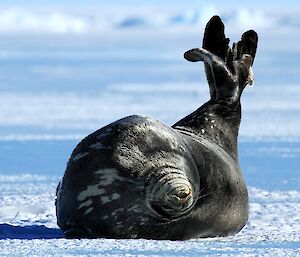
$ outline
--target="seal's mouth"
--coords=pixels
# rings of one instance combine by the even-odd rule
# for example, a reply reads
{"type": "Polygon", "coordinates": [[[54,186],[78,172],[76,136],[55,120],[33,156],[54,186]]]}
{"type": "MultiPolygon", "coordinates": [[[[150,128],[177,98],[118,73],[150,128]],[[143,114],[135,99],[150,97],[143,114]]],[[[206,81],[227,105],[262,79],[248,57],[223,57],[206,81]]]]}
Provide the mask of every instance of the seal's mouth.
{"type": "Polygon", "coordinates": [[[162,177],[158,181],[154,182],[154,186],[150,189],[146,200],[148,209],[150,210],[150,215],[157,219],[162,220],[168,220],[172,219],[177,218],[186,214],[191,211],[195,203],[195,190],[190,182],[187,178],[183,173],[177,171],[176,173],[170,173],[162,177]]]}

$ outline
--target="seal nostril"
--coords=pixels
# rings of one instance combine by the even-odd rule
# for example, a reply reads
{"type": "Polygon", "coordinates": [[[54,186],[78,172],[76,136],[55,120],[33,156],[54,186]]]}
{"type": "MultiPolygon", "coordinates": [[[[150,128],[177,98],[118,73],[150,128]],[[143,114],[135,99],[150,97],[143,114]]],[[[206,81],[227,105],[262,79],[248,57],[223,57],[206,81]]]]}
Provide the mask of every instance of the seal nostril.
{"type": "Polygon", "coordinates": [[[173,196],[177,203],[178,204],[182,207],[181,208],[185,207],[185,206],[191,197],[192,195],[192,193],[190,189],[186,190],[184,190],[177,192],[174,194],[173,195],[173,196]]]}
{"type": "Polygon", "coordinates": [[[175,195],[181,199],[184,199],[190,195],[190,192],[180,192],[177,194],[175,195]]]}
{"type": "Polygon", "coordinates": [[[180,200],[184,200],[186,199],[192,194],[191,189],[187,189],[189,190],[184,190],[180,191],[175,194],[176,197],[180,198],[180,200]]]}

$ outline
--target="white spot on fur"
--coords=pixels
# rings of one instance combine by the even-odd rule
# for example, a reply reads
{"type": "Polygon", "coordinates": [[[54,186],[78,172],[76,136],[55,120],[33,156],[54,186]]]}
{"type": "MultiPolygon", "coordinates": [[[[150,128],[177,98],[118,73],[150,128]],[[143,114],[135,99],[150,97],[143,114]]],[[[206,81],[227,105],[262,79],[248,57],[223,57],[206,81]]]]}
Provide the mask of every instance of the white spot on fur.
{"type": "Polygon", "coordinates": [[[139,207],[139,205],[134,205],[128,209],[129,212],[140,213],[141,211],[139,207]]]}
{"type": "Polygon", "coordinates": [[[123,226],[122,222],[120,221],[119,221],[115,223],[117,224],[115,225],[119,226],[123,226]]]}
{"type": "Polygon", "coordinates": [[[116,222],[116,229],[119,230],[123,230],[124,228],[124,224],[121,222],[116,222]]]}
{"type": "Polygon", "coordinates": [[[122,181],[125,179],[121,177],[117,174],[119,173],[118,170],[114,169],[102,169],[97,171],[96,170],[95,174],[99,175],[100,180],[101,180],[98,185],[102,186],[106,186],[111,184],[115,181],[122,181]]]}
{"type": "Polygon", "coordinates": [[[111,213],[111,215],[114,219],[115,218],[117,217],[119,212],[123,212],[124,210],[124,208],[120,208],[116,210],[111,213]]]}
{"type": "Polygon", "coordinates": [[[112,200],[116,200],[120,198],[120,195],[117,193],[113,193],[111,197],[112,200]]]}
{"type": "Polygon", "coordinates": [[[142,216],[141,221],[146,222],[150,221],[149,220],[147,217],[143,217],[142,216]]]}
{"type": "Polygon", "coordinates": [[[211,123],[215,123],[215,120],[213,119],[212,118],[211,123]]]}
{"type": "Polygon", "coordinates": [[[185,127],[181,126],[176,126],[175,129],[183,129],[181,130],[187,129],[185,127]]]}
{"type": "Polygon", "coordinates": [[[213,125],[210,126],[212,130],[214,127],[213,125]]]}
{"type": "Polygon", "coordinates": [[[84,153],[79,153],[77,154],[73,157],[73,161],[77,161],[82,158],[88,155],[90,153],[86,152],[82,152],[84,153]]]}
{"type": "Polygon", "coordinates": [[[93,202],[90,198],[89,200],[82,202],[78,207],[78,209],[80,209],[84,207],[90,207],[88,206],[92,205],[93,202]]]}
{"type": "Polygon", "coordinates": [[[205,130],[203,129],[201,129],[201,133],[204,134],[205,132],[205,130]]]}
{"type": "Polygon", "coordinates": [[[99,142],[96,143],[89,146],[90,149],[94,149],[99,150],[103,149],[107,149],[110,148],[106,146],[99,142]]]}
{"type": "MultiPolygon", "coordinates": [[[[115,169],[102,169],[95,172],[95,174],[99,175],[100,182],[99,183],[94,185],[88,185],[86,189],[80,192],[77,197],[77,200],[82,202],[86,200],[88,197],[99,196],[105,193],[105,190],[100,187],[106,186],[111,184],[116,180],[120,181],[124,180],[123,178],[118,175],[118,171],[115,169]]],[[[108,197],[106,196],[101,198],[102,202],[102,203],[106,203],[112,200],[108,197]]],[[[113,198],[118,199],[119,195],[115,195],[116,193],[112,195],[113,198]]]]}
{"type": "Polygon", "coordinates": [[[84,215],[86,215],[93,211],[94,209],[94,207],[92,207],[88,208],[85,212],[84,215]]]}
{"type": "Polygon", "coordinates": [[[187,152],[186,148],[180,145],[180,147],[181,151],[186,152],[187,152]]]}
{"type": "Polygon", "coordinates": [[[104,196],[100,198],[102,199],[101,200],[102,204],[105,204],[111,202],[111,199],[109,197],[105,196],[104,196]]]}
{"type": "Polygon", "coordinates": [[[99,185],[98,184],[94,185],[90,185],[86,187],[88,188],[82,191],[78,194],[77,199],[79,201],[85,201],[86,199],[87,198],[93,196],[97,196],[102,194],[105,193],[105,190],[98,187],[99,185]]]}
{"type": "Polygon", "coordinates": [[[102,220],[104,220],[108,219],[108,215],[104,215],[106,216],[103,216],[102,220]]]}
{"type": "Polygon", "coordinates": [[[205,119],[206,122],[209,120],[206,116],[205,119]]]}
{"type": "Polygon", "coordinates": [[[128,230],[132,230],[134,227],[133,226],[129,226],[128,229],[128,230]]]}
{"type": "Polygon", "coordinates": [[[100,139],[110,135],[112,131],[112,128],[108,128],[96,137],[99,139],[100,139]]]}
{"type": "MultiPolygon", "coordinates": [[[[149,131],[154,133],[155,135],[164,140],[168,141],[168,142],[173,149],[177,149],[178,147],[178,143],[176,138],[174,134],[164,126],[162,124],[158,123],[153,124],[152,122],[158,122],[155,120],[148,120],[152,123],[145,125],[141,126],[137,126],[135,127],[136,131],[141,132],[145,132],[148,134],[149,131]]],[[[145,137],[145,140],[150,139],[147,137],[145,137]]],[[[149,145],[150,144],[153,142],[149,141],[149,145]]]]}

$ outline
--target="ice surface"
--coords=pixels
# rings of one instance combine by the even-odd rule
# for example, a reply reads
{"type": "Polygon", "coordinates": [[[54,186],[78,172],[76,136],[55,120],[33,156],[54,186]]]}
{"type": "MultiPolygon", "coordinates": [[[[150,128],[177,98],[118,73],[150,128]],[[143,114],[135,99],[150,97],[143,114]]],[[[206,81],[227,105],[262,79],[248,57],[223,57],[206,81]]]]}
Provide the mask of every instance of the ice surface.
{"type": "MultiPolygon", "coordinates": [[[[206,101],[208,99],[206,86],[194,83],[174,84],[135,84],[111,85],[107,88],[102,89],[102,92],[92,94],[75,92],[69,93],[57,92],[27,93],[19,94],[15,92],[3,92],[0,96],[0,108],[5,111],[0,113],[0,121],[3,126],[41,127],[40,133],[28,133],[21,135],[21,131],[5,133],[0,133],[0,140],[11,140],[16,139],[20,140],[49,139],[78,139],[84,136],[83,131],[94,130],[111,122],[116,119],[135,113],[151,116],[161,120],[168,124],[174,123],[178,117],[182,117],[197,108],[197,103],[206,101]],[[62,133],[57,131],[71,130],[70,134],[62,133]],[[168,96],[168,102],[164,100],[168,96]],[[46,132],[42,135],[42,129],[46,132]]],[[[300,119],[298,118],[300,110],[300,102],[296,96],[300,96],[300,85],[284,85],[284,91],[280,86],[258,85],[259,88],[247,89],[243,98],[243,118],[240,134],[240,138],[273,138],[300,141],[300,119]]]]}

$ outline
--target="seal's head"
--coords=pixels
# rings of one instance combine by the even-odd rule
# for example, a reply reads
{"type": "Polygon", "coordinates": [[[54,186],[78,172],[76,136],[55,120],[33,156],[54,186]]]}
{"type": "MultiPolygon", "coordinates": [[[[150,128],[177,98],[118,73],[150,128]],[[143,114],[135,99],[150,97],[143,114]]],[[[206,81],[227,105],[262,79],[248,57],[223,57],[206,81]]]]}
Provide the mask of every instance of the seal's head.
{"type": "Polygon", "coordinates": [[[160,222],[177,218],[187,214],[192,208],[196,202],[196,198],[198,194],[200,186],[200,180],[198,170],[188,147],[178,132],[155,120],[147,118],[139,118],[136,120],[131,119],[131,126],[122,127],[120,138],[122,142],[116,149],[114,156],[116,156],[117,162],[122,165],[122,169],[129,170],[134,177],[136,181],[139,180],[141,185],[139,195],[144,195],[144,204],[150,216],[160,222]]]}

